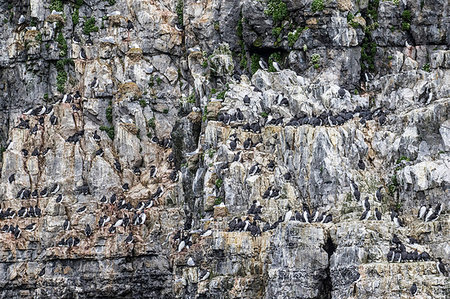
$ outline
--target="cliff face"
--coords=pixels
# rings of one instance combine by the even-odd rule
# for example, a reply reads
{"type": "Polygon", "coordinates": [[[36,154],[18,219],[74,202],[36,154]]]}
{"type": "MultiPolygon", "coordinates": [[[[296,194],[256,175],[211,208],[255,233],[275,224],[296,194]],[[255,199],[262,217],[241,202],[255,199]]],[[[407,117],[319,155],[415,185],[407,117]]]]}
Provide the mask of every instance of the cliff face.
{"type": "Polygon", "coordinates": [[[3,25],[0,31],[0,141],[0,298],[410,298],[413,283],[417,286],[416,298],[448,298],[450,279],[438,271],[438,258],[449,264],[450,132],[449,108],[450,88],[450,25],[448,1],[305,1],[273,0],[253,1],[79,0],[1,1],[0,7],[3,25]],[[432,207],[421,220],[417,217],[421,206],[432,207]]]}

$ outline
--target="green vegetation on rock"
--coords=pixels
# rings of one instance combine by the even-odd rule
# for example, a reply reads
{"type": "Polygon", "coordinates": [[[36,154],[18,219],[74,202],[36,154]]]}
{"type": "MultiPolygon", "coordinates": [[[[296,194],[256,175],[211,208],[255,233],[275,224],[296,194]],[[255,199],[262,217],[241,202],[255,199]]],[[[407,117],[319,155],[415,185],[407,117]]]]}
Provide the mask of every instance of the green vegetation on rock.
{"type": "Polygon", "coordinates": [[[318,12],[323,10],[324,8],[324,4],[323,0],[313,0],[312,5],[311,3],[311,8],[312,12],[318,12]]]}
{"type": "Polygon", "coordinates": [[[267,8],[264,11],[265,14],[271,16],[272,20],[273,19],[274,23],[277,23],[282,21],[286,19],[288,15],[287,5],[281,0],[268,0],[267,4],[267,8]]]}
{"type": "Polygon", "coordinates": [[[86,35],[88,35],[92,32],[98,32],[100,27],[96,26],[96,22],[94,17],[90,17],[90,18],[85,17],[85,20],[83,28],[83,33],[86,35]]]}

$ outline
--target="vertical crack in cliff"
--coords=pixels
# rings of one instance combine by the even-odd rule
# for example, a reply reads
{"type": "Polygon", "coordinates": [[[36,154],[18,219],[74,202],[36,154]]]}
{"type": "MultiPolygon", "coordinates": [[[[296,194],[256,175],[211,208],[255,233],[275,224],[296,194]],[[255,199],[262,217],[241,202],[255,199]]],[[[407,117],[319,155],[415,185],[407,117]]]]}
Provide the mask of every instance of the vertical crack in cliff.
{"type": "Polygon", "coordinates": [[[322,286],[321,284],[322,289],[321,296],[320,294],[319,298],[326,299],[331,299],[332,297],[332,283],[330,269],[330,265],[331,257],[335,251],[336,250],[336,246],[333,242],[329,234],[324,245],[323,244],[323,248],[326,252],[328,256],[328,265],[326,269],[325,268],[326,273],[326,277],[322,280],[322,286]]]}

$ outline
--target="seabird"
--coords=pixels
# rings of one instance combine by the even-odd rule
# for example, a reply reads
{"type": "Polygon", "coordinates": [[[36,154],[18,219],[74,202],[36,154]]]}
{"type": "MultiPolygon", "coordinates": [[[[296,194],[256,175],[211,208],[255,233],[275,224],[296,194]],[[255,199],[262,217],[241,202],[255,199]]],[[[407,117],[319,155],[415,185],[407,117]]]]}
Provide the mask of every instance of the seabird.
{"type": "Polygon", "coordinates": [[[92,230],[89,224],[86,224],[84,232],[85,232],[86,237],[90,237],[92,234],[92,230]]]}
{"type": "Polygon", "coordinates": [[[382,215],[380,211],[379,212],[378,208],[375,208],[375,216],[377,220],[381,220],[382,219],[382,215]]]}
{"type": "Polygon", "coordinates": [[[414,282],[410,288],[410,292],[413,297],[417,292],[417,286],[415,282],[414,282]]]}
{"type": "Polygon", "coordinates": [[[121,165],[119,161],[119,160],[116,159],[114,163],[114,165],[117,171],[121,172],[121,165]]]}
{"type": "Polygon", "coordinates": [[[125,238],[125,243],[129,244],[133,242],[133,236],[131,232],[130,232],[126,239],[125,238]]]}
{"type": "Polygon", "coordinates": [[[258,163],[257,163],[251,167],[249,171],[249,175],[252,176],[258,173],[260,173],[261,170],[258,163]]]}
{"type": "Polygon", "coordinates": [[[383,196],[381,192],[382,188],[383,187],[379,187],[377,190],[375,196],[376,194],[376,199],[381,202],[383,198],[383,196]]]}
{"type": "Polygon", "coordinates": [[[18,216],[23,218],[24,217],[28,216],[27,215],[27,209],[25,207],[21,207],[21,208],[17,213],[18,216]]]}
{"type": "Polygon", "coordinates": [[[60,203],[62,200],[62,194],[59,194],[56,199],[56,203],[60,203]]]}
{"type": "Polygon", "coordinates": [[[97,133],[97,130],[95,130],[93,134],[93,139],[98,142],[102,139],[101,138],[97,133]]]}
{"type": "Polygon", "coordinates": [[[145,223],[146,219],[146,217],[147,217],[145,213],[140,213],[138,217],[139,223],[137,224],[142,225],[145,223]]]}
{"type": "Polygon", "coordinates": [[[155,165],[151,165],[153,166],[150,166],[150,176],[151,178],[155,178],[157,173],[157,169],[158,170],[156,166],[155,165]]]}
{"type": "Polygon", "coordinates": [[[131,20],[128,20],[127,23],[127,30],[129,31],[134,29],[134,26],[131,20]]]}
{"type": "Polygon", "coordinates": [[[58,242],[57,246],[61,247],[66,245],[65,239],[63,238],[58,242]]]}
{"type": "Polygon", "coordinates": [[[11,174],[8,179],[8,180],[10,184],[14,182],[15,180],[15,174],[11,174]]]}
{"type": "Polygon", "coordinates": [[[64,231],[68,231],[70,228],[70,221],[67,219],[66,219],[63,225],[63,227],[64,231]]]}
{"type": "Polygon", "coordinates": [[[91,89],[94,89],[98,87],[98,79],[99,78],[95,77],[94,78],[90,85],[91,89]]]}
{"type": "Polygon", "coordinates": [[[360,220],[368,220],[370,216],[371,212],[370,210],[365,210],[360,218],[360,220]]]}
{"type": "Polygon", "coordinates": [[[114,204],[117,198],[117,195],[114,193],[110,198],[110,204],[114,204]]]}
{"type": "Polygon", "coordinates": [[[35,108],[31,107],[29,109],[25,110],[26,111],[21,114],[25,115],[31,115],[31,114],[34,109],[35,108]]]}
{"type": "Polygon", "coordinates": [[[206,270],[202,270],[200,274],[200,281],[203,281],[209,278],[210,274],[210,272],[206,270]]]}
{"type": "Polygon", "coordinates": [[[247,138],[244,142],[243,145],[244,149],[248,149],[253,146],[251,145],[253,144],[251,138],[247,138]]]}
{"type": "Polygon", "coordinates": [[[340,98],[343,98],[345,95],[345,90],[342,88],[341,87],[338,91],[338,94],[340,98]]]}
{"type": "Polygon", "coordinates": [[[52,125],[56,125],[57,123],[57,118],[56,116],[52,114],[50,117],[50,122],[52,125]]]}
{"type": "Polygon", "coordinates": [[[281,66],[280,68],[279,64],[275,61],[274,60],[272,64],[276,71],[279,72],[281,71],[281,66]]]}
{"type": "Polygon", "coordinates": [[[128,191],[129,189],[129,185],[130,184],[126,183],[125,184],[124,183],[122,187],[123,191],[128,191]]]}
{"type": "Polygon", "coordinates": [[[179,175],[177,170],[173,170],[170,175],[170,179],[174,182],[178,181],[179,175]]]}
{"type": "Polygon", "coordinates": [[[180,32],[182,32],[184,30],[184,26],[183,25],[175,24],[175,29],[180,32]]]}
{"type": "Polygon", "coordinates": [[[291,173],[289,172],[288,172],[283,175],[283,176],[286,181],[290,181],[292,177],[291,173]]]}
{"type": "Polygon", "coordinates": [[[39,273],[38,275],[41,277],[44,275],[45,275],[45,267],[43,268],[42,269],[39,273]]]}
{"type": "Polygon", "coordinates": [[[160,186],[159,186],[155,193],[152,195],[153,199],[156,199],[162,196],[163,192],[164,192],[162,187],[160,186]]]}
{"type": "Polygon", "coordinates": [[[273,172],[275,168],[275,166],[276,166],[274,161],[272,160],[268,163],[267,167],[269,171],[273,172]]]}
{"type": "Polygon", "coordinates": [[[31,194],[31,195],[33,198],[37,198],[38,196],[38,191],[36,188],[31,194]]]}
{"type": "Polygon", "coordinates": [[[76,210],[77,213],[81,213],[85,212],[87,207],[85,206],[82,207],[76,210]]]}
{"type": "Polygon", "coordinates": [[[107,202],[107,199],[105,195],[103,195],[103,196],[100,200],[101,203],[104,204],[107,202]]]}
{"type": "Polygon", "coordinates": [[[80,58],[83,59],[87,59],[87,56],[85,51],[84,48],[81,48],[80,54],[80,58]]]}
{"type": "Polygon", "coordinates": [[[178,252],[181,252],[185,247],[185,241],[183,240],[179,243],[178,248],[178,252]]]}
{"type": "Polygon", "coordinates": [[[361,170],[365,170],[365,165],[363,161],[361,160],[359,160],[358,165],[358,166],[361,170]]]}
{"type": "Polygon", "coordinates": [[[398,227],[402,227],[403,225],[402,221],[401,220],[397,215],[393,220],[395,225],[398,227]]]}
{"type": "Polygon", "coordinates": [[[20,237],[21,233],[21,231],[18,225],[16,225],[15,230],[13,234],[14,234],[15,239],[18,239],[20,237]]]}
{"type": "Polygon", "coordinates": [[[259,65],[263,70],[267,71],[268,67],[267,63],[262,59],[259,60],[259,65]]]}
{"type": "Polygon", "coordinates": [[[35,148],[32,153],[32,156],[38,156],[39,154],[39,152],[37,148],[35,148]]]}
{"type": "Polygon", "coordinates": [[[437,268],[438,272],[442,275],[445,276],[447,275],[447,271],[445,267],[445,265],[442,261],[442,258],[439,257],[438,259],[437,268]]]}
{"type": "Polygon", "coordinates": [[[433,215],[433,210],[431,206],[431,204],[430,204],[425,217],[425,222],[428,222],[430,217],[433,215]]]}
{"type": "Polygon", "coordinates": [[[364,206],[365,210],[370,210],[370,204],[368,199],[370,198],[366,197],[364,202],[364,206]]]}
{"type": "Polygon", "coordinates": [[[119,218],[114,224],[113,226],[116,227],[122,226],[123,224],[123,218],[119,218]]]}
{"type": "Polygon", "coordinates": [[[31,232],[35,230],[36,228],[36,223],[31,223],[33,224],[30,224],[25,227],[25,230],[31,232]]]}
{"type": "Polygon", "coordinates": [[[245,95],[243,99],[244,104],[248,105],[249,103],[250,105],[250,97],[247,95],[245,95]]]}
{"type": "Polygon", "coordinates": [[[113,223],[108,230],[109,233],[115,233],[116,231],[116,227],[113,223]]]}
{"type": "Polygon", "coordinates": [[[55,183],[57,184],[54,184],[50,190],[51,195],[52,194],[56,194],[60,189],[60,188],[59,184],[55,183]]]}

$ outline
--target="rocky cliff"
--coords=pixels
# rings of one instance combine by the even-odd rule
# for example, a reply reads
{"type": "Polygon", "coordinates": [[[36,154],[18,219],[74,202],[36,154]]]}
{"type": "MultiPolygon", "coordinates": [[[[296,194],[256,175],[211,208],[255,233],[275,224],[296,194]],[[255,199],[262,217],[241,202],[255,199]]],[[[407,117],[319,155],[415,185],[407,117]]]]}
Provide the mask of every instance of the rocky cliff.
{"type": "Polygon", "coordinates": [[[450,119],[450,22],[448,1],[308,0],[301,1],[281,0],[24,0],[0,2],[0,108],[0,298],[449,298],[450,282],[445,267],[450,261],[450,119]]]}

